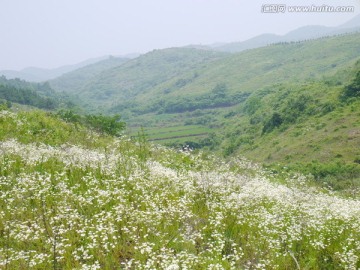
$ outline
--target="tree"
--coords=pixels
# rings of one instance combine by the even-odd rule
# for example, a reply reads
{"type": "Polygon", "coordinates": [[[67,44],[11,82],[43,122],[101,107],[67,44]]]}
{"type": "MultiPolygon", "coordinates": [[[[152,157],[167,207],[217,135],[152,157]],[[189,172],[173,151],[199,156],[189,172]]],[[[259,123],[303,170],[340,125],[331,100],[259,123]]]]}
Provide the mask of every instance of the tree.
{"type": "Polygon", "coordinates": [[[217,85],[213,88],[212,93],[214,94],[215,98],[224,98],[226,96],[227,86],[225,83],[217,83],[217,85]]]}
{"type": "Polygon", "coordinates": [[[99,115],[81,115],[76,113],[71,110],[60,110],[57,114],[59,117],[68,122],[71,122],[77,124],[81,124],[89,128],[101,133],[105,133],[114,136],[120,136],[122,131],[124,130],[126,125],[121,119],[120,115],[109,116],[105,116],[101,114],[99,115]]]}
{"type": "Polygon", "coordinates": [[[120,121],[121,118],[120,115],[111,116],[97,115],[86,115],[85,118],[85,124],[89,126],[99,132],[105,133],[114,136],[119,136],[121,131],[125,130],[125,122],[120,121]]]}
{"type": "Polygon", "coordinates": [[[266,122],[263,128],[263,133],[271,132],[274,128],[279,127],[283,122],[283,120],[280,114],[278,113],[273,113],[272,117],[266,122]]]}
{"type": "Polygon", "coordinates": [[[352,82],[352,83],[345,87],[344,96],[345,98],[354,97],[360,97],[360,71],[358,71],[355,77],[355,78],[352,82]]]}

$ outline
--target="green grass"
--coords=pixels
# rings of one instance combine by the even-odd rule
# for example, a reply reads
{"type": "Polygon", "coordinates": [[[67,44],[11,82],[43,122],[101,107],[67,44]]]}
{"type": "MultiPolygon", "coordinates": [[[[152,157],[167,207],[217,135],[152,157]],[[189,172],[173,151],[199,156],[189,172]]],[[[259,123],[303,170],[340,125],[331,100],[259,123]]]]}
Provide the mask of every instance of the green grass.
{"type": "MultiPolygon", "coordinates": [[[[203,136],[208,134],[211,130],[211,129],[196,125],[191,125],[189,126],[181,126],[165,127],[161,127],[145,128],[144,131],[147,137],[150,141],[159,141],[166,140],[168,141],[172,139],[183,138],[185,139],[189,137],[199,136],[203,136]]],[[[132,134],[136,135],[138,131],[133,131],[132,134]]]]}
{"type": "MultiPolygon", "coordinates": [[[[354,105],[341,104],[339,97],[344,87],[354,77],[354,65],[359,58],[359,33],[288,44],[274,45],[229,55],[193,49],[181,49],[177,48],[153,51],[128,62],[96,77],[96,83],[88,82],[88,87],[81,89],[81,98],[90,104],[100,107],[110,113],[119,112],[129,126],[142,126],[146,128],[160,130],[154,134],[149,134],[150,139],[160,139],[165,143],[169,143],[169,136],[160,132],[168,127],[192,125],[201,126],[215,134],[211,139],[201,136],[188,138],[197,142],[200,147],[206,146],[220,151],[227,155],[239,153],[262,162],[281,162],[285,163],[315,159],[323,162],[334,161],[334,157],[342,155],[344,161],[350,162],[357,157],[357,139],[347,141],[343,132],[357,133],[350,128],[357,124],[353,121],[359,109],[354,105]],[[285,123],[278,129],[268,129],[266,134],[261,134],[274,113],[279,113],[284,119],[285,123]],[[344,107],[344,123],[335,122],[325,116],[340,109],[344,107]],[[175,107],[179,109],[178,113],[165,113],[175,107]],[[205,107],[212,99],[214,107],[205,107]],[[111,90],[110,96],[98,98],[111,90]],[[237,105],[225,103],[236,99],[237,105]],[[306,106],[306,111],[302,114],[302,106],[306,106]]],[[[187,136],[186,131],[179,131],[175,136],[187,136]]],[[[204,132],[193,130],[188,135],[196,135],[204,132]]]]}
{"type": "Polygon", "coordinates": [[[237,106],[222,109],[200,110],[178,114],[168,114],[152,115],[145,119],[149,126],[145,128],[150,140],[177,148],[186,145],[196,148],[203,147],[227,156],[243,155],[252,160],[271,166],[282,166],[298,171],[316,175],[316,181],[319,185],[330,186],[338,190],[350,190],[360,187],[360,175],[358,170],[359,148],[360,107],[359,102],[355,97],[345,102],[341,97],[346,85],[350,83],[359,67],[358,62],[356,65],[339,71],[335,75],[316,80],[300,83],[289,83],[277,84],[261,88],[253,92],[245,102],[237,106]],[[276,112],[282,119],[282,123],[265,131],[264,128],[276,112]],[[338,170],[336,173],[332,172],[318,174],[317,170],[321,171],[325,167],[331,167],[338,170]],[[185,125],[185,124],[202,122],[202,125],[185,125]],[[203,133],[204,126],[208,134],[194,136],[203,133]]]}
{"type": "MultiPolygon", "coordinates": [[[[359,33],[332,37],[291,44],[273,45],[233,54],[222,53],[185,48],[176,48],[161,50],[156,50],[129,61],[115,68],[111,68],[89,80],[85,80],[81,89],[71,87],[72,79],[63,78],[62,84],[70,86],[56,89],[76,94],[95,109],[111,113],[129,114],[128,120],[132,120],[132,115],[143,115],[149,113],[161,113],[172,108],[174,104],[185,109],[191,104],[190,108],[198,108],[203,109],[201,101],[210,96],[213,101],[220,100],[223,95],[215,96],[213,90],[220,84],[225,85],[224,97],[231,101],[235,100],[234,95],[239,94],[250,93],[266,86],[270,86],[277,83],[292,82],[296,83],[308,80],[320,79],[324,76],[332,76],[338,71],[354,64],[360,53],[359,41],[359,33]]],[[[241,102],[240,98],[237,103],[241,102]]]]}
{"type": "Polygon", "coordinates": [[[360,198],[358,193],[351,197],[314,186],[310,178],[281,171],[281,175],[262,170],[259,166],[244,159],[234,158],[226,162],[206,152],[182,152],[147,143],[142,136],[132,140],[126,137],[118,138],[97,134],[83,127],[63,122],[52,114],[36,111],[13,113],[0,110],[0,268],[5,269],[223,269],[355,269],[360,268],[360,251],[358,243],[360,239],[360,198]]]}

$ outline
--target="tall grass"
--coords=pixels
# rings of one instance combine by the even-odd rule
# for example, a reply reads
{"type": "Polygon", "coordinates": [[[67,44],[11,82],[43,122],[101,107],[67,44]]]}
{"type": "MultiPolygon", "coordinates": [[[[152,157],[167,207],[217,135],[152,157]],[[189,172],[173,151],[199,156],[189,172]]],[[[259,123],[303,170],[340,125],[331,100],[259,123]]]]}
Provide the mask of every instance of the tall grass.
{"type": "Polygon", "coordinates": [[[84,136],[85,130],[64,123],[58,135],[46,137],[51,127],[59,120],[41,113],[15,114],[3,110],[0,114],[1,140],[0,151],[0,268],[5,269],[358,269],[360,265],[360,200],[340,197],[333,193],[311,188],[305,177],[298,175],[288,178],[281,184],[277,179],[246,160],[234,159],[227,164],[210,155],[172,150],[162,147],[148,144],[141,136],[137,141],[87,134],[92,137],[84,136]],[[37,133],[32,131],[34,114],[43,119],[44,127],[37,133]],[[25,124],[30,132],[22,134],[25,124]],[[67,129],[71,130],[71,136],[66,135],[67,129]],[[39,134],[45,135],[43,143],[39,134]],[[6,132],[10,127],[14,132],[6,132]]]}

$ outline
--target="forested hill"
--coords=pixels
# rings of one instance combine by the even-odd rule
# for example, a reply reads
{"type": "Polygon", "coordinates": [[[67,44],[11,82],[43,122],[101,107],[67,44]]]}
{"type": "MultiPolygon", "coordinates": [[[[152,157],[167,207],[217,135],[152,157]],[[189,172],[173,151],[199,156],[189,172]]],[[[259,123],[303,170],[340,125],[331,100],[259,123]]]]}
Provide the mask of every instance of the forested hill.
{"type": "Polygon", "coordinates": [[[78,93],[82,91],[87,86],[92,83],[92,79],[97,76],[109,69],[117,67],[125,63],[131,59],[119,57],[113,57],[111,56],[106,59],[97,62],[64,74],[52,80],[51,81],[51,86],[58,91],[62,91],[69,92],[70,90],[74,93],[78,93]]]}
{"type": "MultiPolygon", "coordinates": [[[[276,83],[314,79],[318,79],[325,75],[330,75],[354,62],[360,54],[360,34],[347,35],[324,38],[305,42],[286,43],[250,50],[235,54],[218,53],[204,50],[185,48],[176,48],[154,51],[127,62],[117,67],[108,69],[100,74],[84,80],[77,84],[82,87],[65,87],[57,88],[58,82],[49,82],[54,89],[76,94],[92,109],[96,108],[108,113],[119,113],[125,115],[139,115],[151,112],[159,113],[192,111],[198,109],[220,107],[224,105],[233,105],[244,101],[244,96],[259,88],[276,83]]],[[[73,85],[74,77],[67,81],[69,77],[62,77],[62,85],[73,85]]]]}
{"type": "MultiPolygon", "coordinates": [[[[191,73],[191,77],[196,78],[198,69],[208,66],[213,62],[228,55],[227,53],[223,53],[187,48],[169,48],[171,49],[155,50],[143,55],[135,59],[130,60],[119,66],[107,69],[103,69],[101,73],[83,80],[80,78],[85,78],[80,74],[70,73],[54,81],[50,81],[51,86],[58,91],[64,91],[79,95],[83,101],[87,103],[88,107],[92,110],[97,107],[101,110],[109,111],[109,109],[120,104],[130,106],[136,97],[152,90],[164,83],[175,78],[179,79],[178,86],[182,86],[189,82],[182,80],[181,74],[186,73],[191,73]]],[[[117,113],[121,111],[112,111],[117,113]]]]}
{"type": "Polygon", "coordinates": [[[65,96],[55,92],[50,86],[49,83],[33,83],[27,82],[23,80],[17,79],[12,79],[8,80],[5,76],[0,76],[0,97],[1,103],[5,103],[9,106],[11,106],[11,103],[16,103],[24,105],[27,105],[43,109],[52,110],[59,108],[61,106],[70,107],[74,105],[70,100],[70,99],[65,96]]]}
{"type": "Polygon", "coordinates": [[[80,89],[67,89],[67,93],[74,93],[87,105],[86,109],[91,113],[98,112],[110,114],[120,114],[127,123],[129,134],[136,134],[139,126],[143,126],[150,139],[160,143],[177,147],[187,144],[195,148],[205,148],[226,156],[237,155],[244,155],[252,160],[272,165],[277,164],[309,172],[339,188],[344,184],[337,180],[352,181],[359,177],[352,170],[360,158],[359,102],[358,97],[345,94],[350,89],[357,89],[354,83],[359,68],[360,42],[360,34],[356,33],[301,42],[282,43],[234,54],[220,53],[192,48],[174,48],[154,51],[122,64],[114,68],[107,69],[90,80],[82,81],[80,89]]]}

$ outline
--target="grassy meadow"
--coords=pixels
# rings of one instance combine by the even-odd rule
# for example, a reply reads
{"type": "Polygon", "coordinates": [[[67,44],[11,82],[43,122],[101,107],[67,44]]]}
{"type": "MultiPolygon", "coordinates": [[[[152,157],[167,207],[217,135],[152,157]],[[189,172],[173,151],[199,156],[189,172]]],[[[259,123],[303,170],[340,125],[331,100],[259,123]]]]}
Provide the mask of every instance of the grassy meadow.
{"type": "Polygon", "coordinates": [[[111,58],[68,74],[47,83],[32,84],[16,79],[11,81],[1,76],[0,125],[0,270],[43,269],[63,270],[72,269],[165,269],[169,270],[196,269],[285,269],[340,269],[359,270],[360,266],[360,62],[359,33],[307,41],[277,44],[233,54],[188,48],[175,48],[153,51],[131,60],[111,58]]]}
{"type": "Polygon", "coordinates": [[[304,175],[287,173],[275,174],[241,158],[233,158],[226,162],[204,152],[178,151],[151,144],[142,136],[133,139],[103,135],[77,124],[64,122],[52,114],[36,111],[14,113],[3,109],[0,114],[0,269],[358,269],[360,265],[360,196],[356,192],[350,197],[330,189],[320,188],[304,175]]]}

